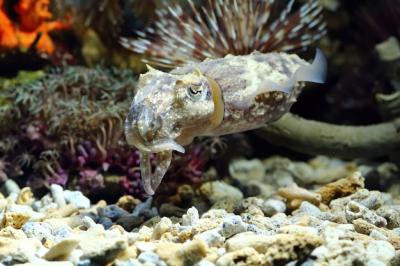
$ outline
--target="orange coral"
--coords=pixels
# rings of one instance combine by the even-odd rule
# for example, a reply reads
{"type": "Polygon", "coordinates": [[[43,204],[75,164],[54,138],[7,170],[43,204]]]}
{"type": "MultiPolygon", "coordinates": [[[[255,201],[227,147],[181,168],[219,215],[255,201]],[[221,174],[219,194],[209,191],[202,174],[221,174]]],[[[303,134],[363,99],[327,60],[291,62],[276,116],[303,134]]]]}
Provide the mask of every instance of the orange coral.
{"type": "Polygon", "coordinates": [[[4,10],[4,1],[0,0],[0,25],[1,23],[0,32],[0,47],[7,48],[13,48],[17,46],[18,42],[15,33],[14,28],[12,23],[6,14],[4,10]]]}
{"type": "MultiPolygon", "coordinates": [[[[6,24],[6,27],[2,27],[0,31],[0,46],[7,48],[18,48],[16,47],[28,48],[33,44],[40,34],[40,37],[36,45],[36,49],[41,52],[52,54],[55,49],[54,43],[49,35],[49,32],[57,30],[69,28],[71,24],[58,21],[48,22],[48,20],[52,18],[52,14],[49,9],[50,0],[20,0],[14,7],[15,12],[18,14],[18,25],[13,25],[2,8],[0,12],[0,20],[2,24],[6,24]]],[[[2,5],[4,0],[0,0],[1,7],[2,5]]]]}

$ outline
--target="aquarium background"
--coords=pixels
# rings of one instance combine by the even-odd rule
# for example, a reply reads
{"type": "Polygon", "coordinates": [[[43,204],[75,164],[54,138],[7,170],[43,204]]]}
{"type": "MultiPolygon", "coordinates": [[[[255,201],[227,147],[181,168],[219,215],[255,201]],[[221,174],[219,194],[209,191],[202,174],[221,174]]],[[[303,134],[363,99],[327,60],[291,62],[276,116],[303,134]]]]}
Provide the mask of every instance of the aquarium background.
{"type": "MultiPolygon", "coordinates": [[[[0,264],[45,263],[52,261],[67,261],[75,265],[162,265],[353,265],[400,265],[400,225],[400,0],[394,0],[298,0],[294,1],[248,0],[145,0],[0,0],[0,221],[0,239],[16,249],[0,249],[0,264]],[[221,136],[196,138],[186,149],[186,154],[174,153],[173,161],[162,183],[153,197],[148,197],[142,187],[139,151],[125,141],[124,123],[138,86],[139,75],[148,71],[146,64],[164,71],[193,62],[233,55],[245,55],[257,50],[263,53],[278,52],[294,53],[310,61],[320,48],[329,63],[325,84],[307,84],[290,112],[308,121],[317,121],[313,135],[300,141],[295,134],[279,137],[274,133],[287,124],[272,124],[274,132],[262,129],[221,136]],[[66,218],[80,220],[68,223],[68,230],[86,229],[101,225],[103,229],[71,238],[55,234],[56,225],[51,222],[53,233],[39,238],[35,222],[66,218]],[[259,247],[238,237],[245,231],[260,236],[283,234],[298,237],[295,244],[281,240],[264,240],[283,245],[276,252],[259,247]],[[352,132],[361,131],[367,136],[375,134],[383,143],[356,140],[360,148],[335,135],[330,126],[346,126],[345,136],[353,140],[352,132]],[[9,237],[13,229],[25,232],[21,239],[39,239],[43,244],[33,243],[35,252],[26,255],[18,249],[18,239],[9,237]],[[341,254],[331,255],[321,247],[339,250],[347,245],[352,246],[355,256],[341,254]],[[351,229],[323,229],[315,219],[353,227],[351,229]],[[320,231],[315,234],[295,227],[302,223],[300,213],[311,216],[305,226],[320,231]],[[104,242],[110,238],[111,247],[99,247],[100,255],[90,248],[95,241],[104,242]],[[51,255],[57,242],[70,248],[66,254],[51,255]],[[216,19],[219,30],[214,29],[210,19],[220,12],[234,15],[216,19]],[[339,231],[347,243],[326,240],[339,231]],[[379,244],[394,252],[377,256],[379,244]],[[327,145],[319,131],[327,132],[333,147],[327,145]],[[116,226],[136,236],[113,233],[116,226]],[[198,225],[214,219],[216,224],[208,228],[198,225]],[[230,35],[231,28],[241,27],[242,34],[230,35]],[[195,236],[219,227],[223,223],[222,231],[195,236]],[[162,251],[163,247],[158,241],[172,250],[170,257],[162,251]],[[179,222],[187,227],[173,230],[171,225],[179,222]],[[369,131],[371,126],[381,126],[382,130],[369,131]],[[57,195],[64,192],[64,200],[57,201],[57,195]],[[223,47],[223,36],[230,47],[223,47]],[[72,203],[74,209],[66,210],[72,203]]],[[[151,158],[152,168],[158,163],[151,158]]]]}

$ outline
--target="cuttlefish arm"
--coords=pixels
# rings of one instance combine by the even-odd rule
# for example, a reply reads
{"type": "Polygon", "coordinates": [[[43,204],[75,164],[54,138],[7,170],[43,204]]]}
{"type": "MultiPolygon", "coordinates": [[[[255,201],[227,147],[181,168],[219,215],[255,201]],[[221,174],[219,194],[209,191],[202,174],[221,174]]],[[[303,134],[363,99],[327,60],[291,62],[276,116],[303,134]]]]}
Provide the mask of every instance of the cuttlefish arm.
{"type": "Polygon", "coordinates": [[[152,172],[151,162],[150,161],[150,157],[151,153],[145,152],[140,152],[141,166],[140,164],[143,186],[144,189],[147,194],[152,195],[155,193],[155,189],[159,186],[161,182],[171,163],[172,157],[172,150],[167,150],[155,154],[155,160],[156,166],[154,172],[152,172]]]}

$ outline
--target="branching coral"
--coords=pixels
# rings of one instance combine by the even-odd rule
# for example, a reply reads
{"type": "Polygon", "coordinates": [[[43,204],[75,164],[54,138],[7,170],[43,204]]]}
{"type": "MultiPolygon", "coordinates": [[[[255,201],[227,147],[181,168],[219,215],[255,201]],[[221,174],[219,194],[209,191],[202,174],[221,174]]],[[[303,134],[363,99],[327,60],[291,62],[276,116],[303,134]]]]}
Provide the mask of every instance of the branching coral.
{"type": "Polygon", "coordinates": [[[151,64],[169,68],[192,61],[201,61],[206,58],[218,58],[228,54],[248,54],[255,50],[262,52],[279,51],[289,51],[298,50],[306,47],[318,40],[325,34],[325,25],[321,16],[322,9],[315,0],[309,1],[293,13],[292,10],[295,0],[290,0],[285,8],[274,14],[274,0],[263,1],[249,0],[209,1],[198,7],[192,0],[187,0],[192,13],[186,12],[185,7],[178,5],[170,5],[159,11],[156,23],[144,32],[138,32],[140,38],[132,40],[122,38],[122,44],[133,51],[146,56],[145,62],[151,64]]]}
{"type": "Polygon", "coordinates": [[[95,189],[94,184],[98,184],[97,188],[102,187],[103,180],[95,171],[104,172],[113,167],[116,172],[121,174],[128,173],[128,167],[138,166],[136,160],[126,163],[134,153],[123,141],[121,126],[129,104],[126,100],[132,98],[135,81],[131,73],[117,70],[95,69],[89,69],[78,67],[71,67],[49,73],[46,78],[19,86],[10,86],[4,91],[9,104],[2,107],[1,118],[2,154],[10,164],[8,170],[15,169],[21,169],[21,171],[13,171],[17,177],[25,173],[31,173],[31,179],[40,176],[44,178],[44,184],[56,183],[63,185],[74,182],[69,177],[80,177],[76,183],[80,187],[95,189]]]}

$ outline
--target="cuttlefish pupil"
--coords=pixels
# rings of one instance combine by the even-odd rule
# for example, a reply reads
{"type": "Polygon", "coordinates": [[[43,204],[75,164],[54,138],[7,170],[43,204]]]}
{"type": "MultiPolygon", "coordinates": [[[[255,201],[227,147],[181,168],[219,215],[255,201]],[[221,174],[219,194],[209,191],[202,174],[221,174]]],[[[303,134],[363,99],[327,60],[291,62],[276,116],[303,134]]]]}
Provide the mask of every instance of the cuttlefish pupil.
{"type": "Polygon", "coordinates": [[[125,123],[125,132],[128,143],[134,146],[139,150],[141,159],[141,173],[145,192],[150,195],[154,193],[168,169],[172,159],[172,151],[185,152],[184,146],[190,144],[196,136],[216,136],[240,132],[257,128],[276,120],[289,111],[291,106],[296,100],[304,85],[305,81],[320,83],[324,81],[326,69],[326,61],[319,49],[312,64],[308,63],[297,56],[284,53],[276,53],[262,54],[257,52],[243,56],[227,56],[223,58],[194,63],[175,69],[168,73],[157,70],[150,67],[148,72],[140,76],[137,92],[132,103],[130,111],[125,123]],[[150,162],[151,154],[155,154],[154,161],[155,167],[153,172],[150,162]]]}

